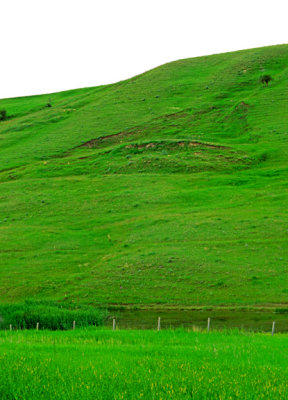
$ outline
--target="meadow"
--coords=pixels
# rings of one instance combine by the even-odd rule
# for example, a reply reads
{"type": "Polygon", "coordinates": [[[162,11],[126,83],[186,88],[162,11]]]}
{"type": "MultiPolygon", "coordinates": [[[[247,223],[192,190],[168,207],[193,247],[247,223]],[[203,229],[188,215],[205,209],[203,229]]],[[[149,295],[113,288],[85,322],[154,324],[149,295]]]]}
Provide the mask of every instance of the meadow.
{"type": "Polygon", "coordinates": [[[155,399],[159,400],[176,399],[267,399],[276,400],[287,399],[288,389],[288,358],[285,349],[288,343],[288,336],[284,334],[271,335],[246,333],[242,331],[211,332],[182,330],[144,331],[131,330],[121,331],[113,331],[101,328],[92,328],[65,332],[35,331],[0,331],[0,398],[7,400],[38,400],[42,399],[77,400],[155,399]]]}
{"type": "Polygon", "coordinates": [[[38,96],[0,100],[0,110],[5,108],[7,119],[0,121],[0,302],[8,304],[21,303],[26,300],[71,302],[104,307],[122,306],[137,307],[227,306],[240,307],[287,307],[288,282],[287,229],[287,129],[288,91],[287,83],[288,45],[282,45],[177,61],[164,65],[128,80],[110,85],[38,96]],[[267,85],[260,81],[263,74],[270,74],[273,80],[267,85]]]}

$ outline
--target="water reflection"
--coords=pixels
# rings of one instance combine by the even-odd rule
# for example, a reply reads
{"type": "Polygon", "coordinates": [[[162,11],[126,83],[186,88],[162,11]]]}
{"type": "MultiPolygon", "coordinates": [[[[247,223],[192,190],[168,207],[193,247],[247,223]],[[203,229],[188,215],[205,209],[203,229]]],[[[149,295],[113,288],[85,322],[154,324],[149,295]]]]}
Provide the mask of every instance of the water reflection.
{"type": "Polygon", "coordinates": [[[284,313],[269,311],[241,311],[219,310],[214,311],[176,310],[123,310],[119,311],[110,311],[110,317],[107,322],[107,326],[112,326],[112,317],[116,318],[117,327],[120,329],[157,329],[157,323],[158,317],[161,317],[161,329],[177,328],[181,327],[195,329],[207,329],[207,319],[211,317],[211,329],[235,329],[235,328],[258,332],[271,332],[273,320],[276,322],[276,333],[284,332],[288,332],[288,313],[284,313]]]}

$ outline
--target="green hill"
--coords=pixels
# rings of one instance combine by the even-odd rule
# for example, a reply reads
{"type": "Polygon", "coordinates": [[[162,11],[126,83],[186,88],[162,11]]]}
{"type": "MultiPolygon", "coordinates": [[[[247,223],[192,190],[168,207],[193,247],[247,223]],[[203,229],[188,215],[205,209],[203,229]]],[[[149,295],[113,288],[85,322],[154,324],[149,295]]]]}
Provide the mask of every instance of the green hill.
{"type": "Polygon", "coordinates": [[[0,109],[7,110],[7,119],[0,122],[0,301],[6,303],[32,299],[72,300],[76,302],[96,304],[181,305],[271,305],[288,303],[287,203],[288,173],[288,44],[176,61],[162,66],[131,79],[110,85],[69,91],[53,94],[0,100],[0,109]],[[273,78],[269,84],[261,83],[261,77],[268,74],[273,78]]]}

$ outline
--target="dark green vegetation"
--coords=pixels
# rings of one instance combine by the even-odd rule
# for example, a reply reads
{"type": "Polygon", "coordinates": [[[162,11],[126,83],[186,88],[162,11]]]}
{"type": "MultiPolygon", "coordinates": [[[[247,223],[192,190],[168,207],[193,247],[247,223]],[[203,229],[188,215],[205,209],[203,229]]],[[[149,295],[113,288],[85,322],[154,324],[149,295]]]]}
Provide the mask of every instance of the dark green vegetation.
{"type": "Polygon", "coordinates": [[[88,306],[81,306],[62,302],[58,303],[50,301],[41,301],[37,302],[33,301],[27,301],[22,304],[16,304],[0,305],[0,329],[10,329],[10,324],[13,329],[35,329],[38,323],[38,329],[48,329],[52,330],[63,329],[61,330],[71,329],[74,321],[77,322],[77,327],[96,326],[103,325],[108,313],[103,310],[98,310],[88,306]]]}
{"type": "Polygon", "coordinates": [[[7,114],[6,110],[0,110],[0,121],[5,121],[7,118],[7,114]]]}
{"type": "Polygon", "coordinates": [[[110,331],[89,329],[72,332],[23,331],[13,332],[0,332],[0,399],[38,400],[43,399],[59,400],[120,399],[156,399],[160,400],[175,399],[243,399],[248,400],[255,399],[287,400],[288,382],[288,368],[287,357],[283,351],[287,346],[288,336],[284,335],[245,334],[237,331],[224,333],[210,332],[209,334],[197,332],[178,331],[110,331]]]}
{"type": "Polygon", "coordinates": [[[1,100],[0,109],[7,110],[7,120],[0,123],[0,300],[7,303],[20,302],[26,299],[72,301],[90,304],[183,305],[282,306],[288,302],[287,208],[288,90],[288,45],[283,45],[177,61],[160,67],[131,79],[111,85],[64,92],[50,95],[1,100]],[[266,74],[273,78],[267,86],[259,80],[266,74]]]}

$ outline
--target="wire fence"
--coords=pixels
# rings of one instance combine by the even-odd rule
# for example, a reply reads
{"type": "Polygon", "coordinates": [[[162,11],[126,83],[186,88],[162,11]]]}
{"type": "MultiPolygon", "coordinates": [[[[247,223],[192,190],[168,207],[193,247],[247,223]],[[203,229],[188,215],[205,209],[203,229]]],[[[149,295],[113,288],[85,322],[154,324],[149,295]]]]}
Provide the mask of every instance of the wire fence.
{"type": "MultiPolygon", "coordinates": [[[[142,313],[124,312],[108,316],[103,327],[113,330],[125,330],[129,329],[148,330],[161,330],[182,328],[194,331],[205,331],[209,332],[213,330],[217,331],[238,329],[239,330],[254,332],[270,332],[272,336],[276,333],[288,333],[288,313],[281,315],[277,315],[277,313],[246,313],[234,316],[232,312],[231,315],[216,313],[212,316],[207,317],[207,313],[194,313],[190,314],[178,312],[171,315],[163,312],[157,315],[157,311],[153,310],[153,312],[147,313],[142,313]]],[[[84,326],[78,320],[78,327],[76,318],[66,329],[70,329],[74,330],[84,326]]],[[[35,323],[35,329],[32,325],[30,329],[41,330],[45,329],[49,330],[49,327],[40,322],[35,323]]],[[[11,331],[19,328],[11,324],[8,329],[11,331]]],[[[98,325],[92,322],[85,327],[98,325]]]]}
{"type": "MultiPolygon", "coordinates": [[[[205,326],[203,322],[200,324],[196,324],[185,322],[186,323],[173,321],[173,323],[164,319],[163,322],[159,316],[154,322],[153,326],[150,321],[143,322],[139,324],[135,324],[135,320],[130,320],[130,321],[126,319],[121,321],[121,319],[112,318],[112,324],[110,319],[110,325],[112,330],[121,329],[155,329],[159,331],[163,329],[184,328],[189,329],[193,331],[207,330],[208,333],[212,330],[235,329],[247,330],[255,332],[266,332],[270,331],[272,336],[276,333],[276,321],[272,321],[270,324],[270,330],[267,329],[267,323],[264,329],[252,327],[248,328],[243,326],[243,324],[240,326],[236,326],[222,325],[222,328],[219,324],[219,320],[213,328],[213,320],[208,316],[205,326]]],[[[281,332],[285,332],[282,327],[281,332]]],[[[106,326],[110,326],[107,323],[106,326]]],[[[288,332],[288,329],[285,331],[288,332]]]]}

